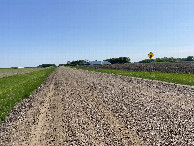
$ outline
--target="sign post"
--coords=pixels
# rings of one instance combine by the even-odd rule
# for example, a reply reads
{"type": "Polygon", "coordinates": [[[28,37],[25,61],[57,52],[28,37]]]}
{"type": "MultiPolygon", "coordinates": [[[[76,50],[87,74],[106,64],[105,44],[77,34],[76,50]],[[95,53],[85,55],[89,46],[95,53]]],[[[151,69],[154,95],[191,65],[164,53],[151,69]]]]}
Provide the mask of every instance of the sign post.
{"type": "Polygon", "coordinates": [[[148,56],[150,59],[150,76],[151,74],[151,59],[154,55],[151,51],[148,55],[148,56]]]}

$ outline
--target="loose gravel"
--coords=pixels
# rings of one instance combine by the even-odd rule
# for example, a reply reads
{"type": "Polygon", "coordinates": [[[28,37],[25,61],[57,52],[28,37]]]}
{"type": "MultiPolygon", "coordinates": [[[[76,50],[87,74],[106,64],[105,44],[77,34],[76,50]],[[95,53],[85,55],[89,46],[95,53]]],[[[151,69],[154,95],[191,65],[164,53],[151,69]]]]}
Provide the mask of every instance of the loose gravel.
{"type": "Polygon", "coordinates": [[[29,98],[25,99],[15,107],[5,121],[0,124],[0,145],[4,146],[31,145],[108,145],[194,145],[194,110],[194,87],[167,83],[163,82],[113,75],[90,71],[59,67],[29,98]]]}

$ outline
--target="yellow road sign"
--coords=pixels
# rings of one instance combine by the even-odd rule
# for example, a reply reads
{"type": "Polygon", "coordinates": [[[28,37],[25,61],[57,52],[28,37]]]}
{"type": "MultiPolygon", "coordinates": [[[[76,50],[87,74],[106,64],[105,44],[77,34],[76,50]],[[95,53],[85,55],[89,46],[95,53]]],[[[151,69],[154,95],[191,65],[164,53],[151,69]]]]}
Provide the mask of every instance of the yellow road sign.
{"type": "Polygon", "coordinates": [[[149,58],[151,59],[154,55],[151,51],[148,55],[149,58]]]}

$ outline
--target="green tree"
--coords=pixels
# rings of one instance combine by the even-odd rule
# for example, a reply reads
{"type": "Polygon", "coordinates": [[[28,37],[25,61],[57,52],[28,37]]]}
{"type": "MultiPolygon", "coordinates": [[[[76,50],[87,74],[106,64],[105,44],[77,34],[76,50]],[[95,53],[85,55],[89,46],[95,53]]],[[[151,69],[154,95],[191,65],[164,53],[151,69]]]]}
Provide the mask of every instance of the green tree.
{"type": "Polygon", "coordinates": [[[186,59],[186,61],[194,61],[194,56],[188,56],[186,59]]]}
{"type": "Polygon", "coordinates": [[[111,63],[112,64],[119,64],[130,63],[130,58],[128,57],[120,57],[118,58],[112,58],[104,60],[105,61],[107,61],[111,63]]]}
{"type": "Polygon", "coordinates": [[[54,64],[43,64],[41,65],[37,66],[39,67],[46,67],[57,66],[54,64]]]}
{"type": "Polygon", "coordinates": [[[83,65],[89,65],[89,63],[83,60],[79,60],[75,61],[70,62],[69,66],[70,64],[70,66],[83,65]]]}
{"type": "MultiPolygon", "coordinates": [[[[194,56],[189,56],[186,58],[177,58],[169,57],[171,58],[166,57],[160,58],[152,59],[152,62],[174,62],[189,61],[194,61],[194,56]]],[[[141,63],[149,63],[150,62],[149,59],[145,59],[141,61],[138,62],[141,63]]]]}

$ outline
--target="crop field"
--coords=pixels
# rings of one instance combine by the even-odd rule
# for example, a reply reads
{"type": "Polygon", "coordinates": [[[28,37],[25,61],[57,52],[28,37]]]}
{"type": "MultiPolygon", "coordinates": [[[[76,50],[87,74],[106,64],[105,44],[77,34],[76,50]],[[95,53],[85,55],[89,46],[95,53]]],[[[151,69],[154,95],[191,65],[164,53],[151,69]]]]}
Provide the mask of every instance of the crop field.
{"type": "MultiPolygon", "coordinates": [[[[191,74],[194,74],[194,62],[184,62],[172,63],[168,63],[164,62],[166,63],[152,63],[151,66],[153,72],[173,73],[191,74]]],[[[104,69],[122,70],[129,71],[138,71],[149,72],[150,70],[150,63],[130,63],[128,64],[120,64],[102,65],[92,65],[86,66],[87,68],[104,69]]]]}
{"type": "Polygon", "coordinates": [[[179,84],[188,85],[194,86],[194,74],[189,74],[171,73],[166,73],[156,72],[152,72],[150,76],[150,72],[136,71],[137,72],[133,71],[118,70],[108,69],[96,69],[92,68],[78,67],[75,66],[71,68],[74,68],[81,69],[85,70],[94,71],[105,73],[119,75],[135,77],[139,78],[155,80],[164,81],[166,82],[179,84]]]}
{"type": "MultiPolygon", "coordinates": [[[[37,71],[37,69],[30,69],[30,71],[36,71],[29,73],[16,75],[8,77],[0,78],[0,122],[7,116],[15,104],[19,103],[21,100],[30,95],[32,91],[39,87],[42,82],[45,81],[46,77],[54,70],[54,68],[50,68],[48,69],[37,71]]],[[[28,69],[24,70],[29,72],[29,70],[28,69]]],[[[21,71],[20,73],[25,73],[21,71]]]]}
{"type": "MultiPolygon", "coordinates": [[[[35,145],[123,145],[174,145],[193,145],[194,140],[193,135],[193,118],[194,113],[193,109],[194,101],[194,86],[183,85],[153,80],[143,79],[132,77],[78,69],[66,67],[58,67],[47,79],[45,83],[40,86],[30,97],[23,100],[13,108],[11,112],[0,125],[0,146],[12,145],[16,146],[35,145]]],[[[28,80],[22,87],[31,86],[31,82],[43,75],[36,72],[37,74],[28,80]]],[[[9,102],[15,99],[10,93],[10,99],[6,105],[9,106],[9,102]]],[[[15,89],[14,85],[11,89],[15,89]]],[[[10,90],[9,93],[14,90],[10,90]]]]}
{"type": "Polygon", "coordinates": [[[11,76],[15,75],[20,74],[28,73],[41,70],[46,69],[44,68],[21,68],[17,69],[7,68],[0,68],[0,78],[5,77],[11,76]]]}

